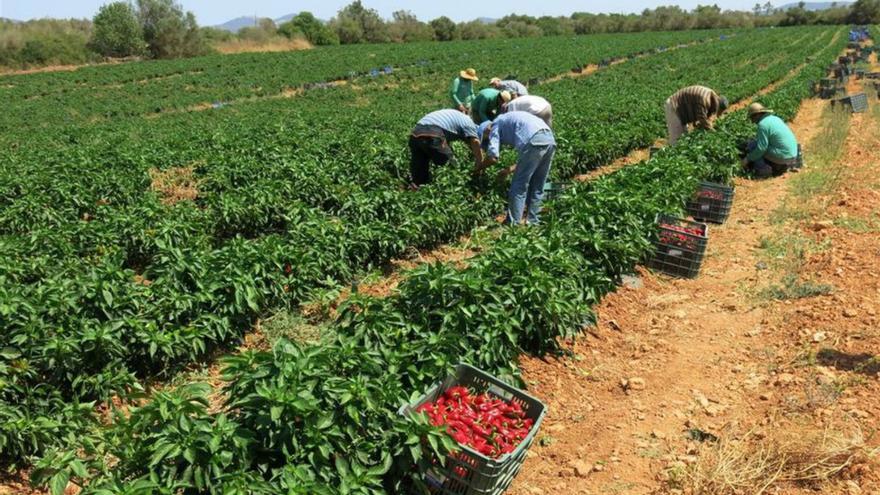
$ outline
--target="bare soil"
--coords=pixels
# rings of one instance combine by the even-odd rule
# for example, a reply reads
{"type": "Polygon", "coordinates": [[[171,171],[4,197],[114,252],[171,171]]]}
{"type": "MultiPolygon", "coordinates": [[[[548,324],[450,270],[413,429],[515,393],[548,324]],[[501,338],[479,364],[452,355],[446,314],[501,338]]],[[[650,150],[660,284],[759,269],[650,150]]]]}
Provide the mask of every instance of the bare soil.
{"type": "Polygon", "coordinates": [[[218,43],[214,47],[220,54],[255,53],[260,53],[292,51],[307,50],[314,47],[307,41],[299,39],[292,40],[284,39],[277,39],[264,43],[259,43],[254,41],[240,40],[218,43]]]}
{"type": "Polygon", "coordinates": [[[194,201],[199,195],[198,187],[199,181],[194,174],[194,165],[182,167],[173,167],[162,170],[154,168],[149,170],[149,174],[151,179],[151,189],[160,196],[163,204],[172,205],[182,201],[194,201]]]}
{"type": "MultiPolygon", "coordinates": [[[[771,493],[880,493],[877,461],[866,454],[879,443],[869,434],[880,426],[879,333],[880,283],[877,266],[880,236],[876,221],[880,184],[880,134],[875,116],[862,113],[851,118],[850,131],[835,169],[846,175],[843,185],[826,198],[816,217],[776,224],[773,216],[789,193],[794,174],[766,181],[737,180],[736,200],[731,216],[723,226],[710,226],[710,243],[699,279],[675,280],[640,270],[641,288],[623,288],[605,298],[598,309],[599,325],[570,346],[574,358],[543,360],[525,357],[521,361],[530,391],[549,405],[548,417],[512,490],[511,495],[562,493],[737,493],[723,488],[697,484],[698,475],[724,449],[704,443],[711,434],[747,460],[761,452],[773,452],[780,438],[824,438],[836,432],[858,444],[825,479],[794,482],[768,476],[771,493]],[[768,265],[764,239],[780,229],[790,229],[824,247],[805,255],[802,276],[834,285],[832,294],[778,301],[758,295],[779,276],[768,265]]],[[[791,126],[810,156],[811,143],[822,128],[820,120],[826,101],[808,100],[791,126]]],[[[746,488],[738,493],[759,493],[746,488]]]]}

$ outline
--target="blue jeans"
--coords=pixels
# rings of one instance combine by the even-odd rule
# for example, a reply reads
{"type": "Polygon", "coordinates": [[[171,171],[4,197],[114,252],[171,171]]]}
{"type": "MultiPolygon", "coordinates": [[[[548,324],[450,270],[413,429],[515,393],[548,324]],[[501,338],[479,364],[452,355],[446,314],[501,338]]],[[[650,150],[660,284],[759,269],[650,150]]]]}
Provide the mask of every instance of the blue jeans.
{"type": "Polygon", "coordinates": [[[528,201],[528,211],[527,222],[531,225],[538,224],[545,183],[549,173],[556,147],[552,132],[545,130],[535,134],[520,153],[509,191],[507,216],[505,223],[509,225],[516,225],[520,223],[528,201]]]}

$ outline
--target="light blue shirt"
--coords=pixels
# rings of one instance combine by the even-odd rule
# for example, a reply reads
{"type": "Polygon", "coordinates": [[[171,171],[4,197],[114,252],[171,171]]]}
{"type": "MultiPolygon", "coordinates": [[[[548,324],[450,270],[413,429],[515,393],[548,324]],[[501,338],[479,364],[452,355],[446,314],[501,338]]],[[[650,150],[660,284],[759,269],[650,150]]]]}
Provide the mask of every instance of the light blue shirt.
{"type": "Polygon", "coordinates": [[[521,96],[524,96],[529,94],[528,90],[523,84],[518,81],[514,80],[502,80],[500,86],[501,84],[501,90],[510,92],[515,93],[521,96]]]}
{"type": "Polygon", "coordinates": [[[458,110],[450,109],[443,109],[428,114],[418,121],[417,125],[436,126],[444,130],[447,140],[466,140],[470,138],[477,139],[477,127],[471,118],[458,110]]]}
{"type": "Polygon", "coordinates": [[[543,130],[543,138],[539,144],[543,145],[556,144],[551,130],[543,120],[529,113],[520,111],[515,111],[501,115],[493,122],[489,137],[488,156],[492,158],[499,158],[501,145],[512,147],[521,153],[537,134],[543,130]]]}

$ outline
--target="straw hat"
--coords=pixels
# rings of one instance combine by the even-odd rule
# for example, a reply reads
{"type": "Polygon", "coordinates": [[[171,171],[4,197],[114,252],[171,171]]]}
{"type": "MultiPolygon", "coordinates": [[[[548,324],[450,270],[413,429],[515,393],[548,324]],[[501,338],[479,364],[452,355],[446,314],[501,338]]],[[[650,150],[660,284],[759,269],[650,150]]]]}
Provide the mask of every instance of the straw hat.
{"type": "Polygon", "coordinates": [[[511,93],[507,91],[502,91],[500,94],[501,98],[504,103],[507,103],[511,101],[512,97],[511,93]]]}
{"type": "Polygon", "coordinates": [[[758,115],[767,114],[772,114],[773,111],[765,107],[761,104],[756,102],[749,105],[748,110],[748,115],[750,118],[758,115]]]}
{"type": "Polygon", "coordinates": [[[460,77],[466,79],[474,81],[479,81],[476,70],[472,68],[467,69],[460,72],[460,77]]]}
{"type": "Polygon", "coordinates": [[[490,84],[500,83],[503,81],[499,78],[495,77],[490,80],[490,84]]]}

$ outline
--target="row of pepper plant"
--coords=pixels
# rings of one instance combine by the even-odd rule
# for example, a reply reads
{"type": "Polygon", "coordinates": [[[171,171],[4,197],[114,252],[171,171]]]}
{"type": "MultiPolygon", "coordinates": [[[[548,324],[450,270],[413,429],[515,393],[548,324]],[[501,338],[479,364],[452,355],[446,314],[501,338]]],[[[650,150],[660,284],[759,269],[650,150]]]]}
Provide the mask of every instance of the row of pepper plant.
{"type": "MultiPolygon", "coordinates": [[[[592,306],[649,253],[657,212],[678,213],[701,179],[728,180],[737,165],[737,144],[754,131],[741,110],[720,120],[716,133],[695,132],[651,159],[589,183],[577,185],[555,203],[543,228],[505,230],[489,249],[462,268],[446,264],[425,265],[408,274],[396,294],[386,298],[352,297],[343,307],[331,333],[317,346],[280,340],[271,352],[247,352],[227,359],[224,374],[226,403],[220,412],[209,412],[209,388],[195,384],[155,395],[150,401],[117,414],[110,425],[69,440],[68,448],[51,451],[40,463],[35,476],[59,488],[72,478],[90,493],[178,493],[399,493],[423,460],[424,439],[429,447],[444,452],[452,442],[426,419],[406,420],[396,416],[397,409],[462,360],[510,379],[518,377],[517,358],[522,352],[542,354],[559,351],[560,340],[574,336],[593,319],[592,306]]],[[[789,120],[809,91],[808,81],[820,78],[828,61],[842,49],[846,39],[837,35],[799,72],[761,100],[789,120]]],[[[790,68],[801,62],[793,56],[790,68]]]]}
{"type": "MultiPolygon", "coordinates": [[[[425,85],[430,76],[401,74],[398,88],[375,80],[359,87],[313,92],[287,104],[260,102],[215,113],[167,116],[156,120],[124,120],[76,130],[18,134],[18,149],[2,158],[0,227],[0,322],[4,326],[0,398],[0,450],[7,463],[18,464],[94,423],[93,404],[136,394],[145,378],[166,376],[234,341],[268,308],[303,303],[318,290],[349,283],[358,270],[381,264],[413,247],[425,247],[449,240],[486,220],[499,205],[503,189],[487,180],[471,180],[464,163],[440,172],[437,185],[412,195],[400,189],[407,159],[401,143],[413,121],[443,100],[443,88],[433,90],[429,99],[412,93],[412,85],[425,85]],[[190,164],[201,182],[198,200],[167,207],[150,190],[149,169],[168,168],[170,164],[190,164]],[[325,109],[342,99],[351,102],[328,120],[325,109]],[[364,107],[356,100],[361,92],[371,103],[364,107]],[[388,115],[405,115],[389,123],[388,115]]],[[[819,43],[831,36],[824,29],[772,31],[762,40],[744,36],[634,60],[597,74],[621,86],[625,81],[612,75],[632,64],[645,70],[654,58],[664,62],[653,71],[685,64],[689,58],[716,61],[716,48],[738,66],[739,83],[747,88],[766,84],[795,64],[802,51],[790,51],[791,60],[759,55],[757,47],[771,42],[779,45],[815,33],[819,43]],[[767,64],[767,73],[755,73],[744,61],[767,64]]],[[[654,85],[655,72],[628,78],[631,91],[658,105],[668,90],[654,85]]],[[[622,139],[632,124],[655,119],[656,109],[641,105],[644,115],[620,107],[616,127],[622,139]]],[[[568,89],[585,101],[601,99],[609,87],[588,78],[568,89]]],[[[567,171],[565,153],[589,142],[564,142],[559,170],[567,171]]],[[[578,121],[562,112],[559,122],[561,136],[578,121]]],[[[606,135],[607,157],[627,151],[606,135]]],[[[566,92],[551,93],[559,82],[537,87],[564,101],[566,92]]]]}

